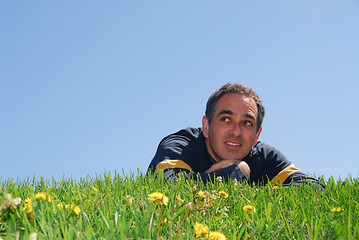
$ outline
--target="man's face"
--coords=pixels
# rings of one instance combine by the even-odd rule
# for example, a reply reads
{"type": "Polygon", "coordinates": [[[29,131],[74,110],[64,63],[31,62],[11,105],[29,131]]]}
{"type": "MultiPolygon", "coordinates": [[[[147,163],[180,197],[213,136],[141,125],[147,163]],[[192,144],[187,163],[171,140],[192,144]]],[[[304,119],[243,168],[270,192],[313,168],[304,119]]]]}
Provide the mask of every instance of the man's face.
{"type": "Polygon", "coordinates": [[[262,127],[256,133],[256,125],[258,109],[255,102],[252,98],[233,93],[229,93],[221,97],[217,103],[215,112],[214,112],[212,121],[210,125],[206,116],[204,116],[202,121],[203,133],[208,151],[217,162],[224,160],[241,160],[249,154],[251,147],[257,143],[262,127]]]}

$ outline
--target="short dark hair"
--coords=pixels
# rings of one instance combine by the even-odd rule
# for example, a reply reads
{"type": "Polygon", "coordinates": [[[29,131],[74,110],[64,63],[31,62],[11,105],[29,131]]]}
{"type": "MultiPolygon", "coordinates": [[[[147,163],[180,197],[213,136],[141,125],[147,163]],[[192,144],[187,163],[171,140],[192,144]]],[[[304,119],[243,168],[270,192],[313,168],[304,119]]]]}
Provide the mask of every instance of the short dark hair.
{"type": "Polygon", "coordinates": [[[216,110],[216,105],[220,98],[226,94],[233,93],[243,95],[252,98],[255,102],[257,106],[258,112],[258,114],[256,124],[256,129],[257,133],[258,131],[262,125],[263,119],[265,115],[265,109],[261,100],[256,92],[250,88],[242,84],[237,84],[227,83],[227,84],[214,91],[209,98],[206,105],[206,109],[205,114],[208,120],[208,121],[210,125],[213,119],[213,115],[216,110]]]}

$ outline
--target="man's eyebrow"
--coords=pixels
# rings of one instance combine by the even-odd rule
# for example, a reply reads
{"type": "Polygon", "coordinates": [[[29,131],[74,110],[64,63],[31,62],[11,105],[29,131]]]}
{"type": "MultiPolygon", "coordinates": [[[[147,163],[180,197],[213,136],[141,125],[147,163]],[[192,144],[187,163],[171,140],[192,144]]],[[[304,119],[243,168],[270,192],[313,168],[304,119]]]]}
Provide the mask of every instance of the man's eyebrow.
{"type": "Polygon", "coordinates": [[[219,112],[217,116],[223,115],[224,114],[233,115],[233,112],[229,110],[221,110],[223,111],[219,112]]]}
{"type": "Polygon", "coordinates": [[[256,120],[256,119],[253,115],[249,114],[245,114],[244,116],[251,119],[256,120]]]}
{"type": "MultiPolygon", "coordinates": [[[[219,112],[217,116],[219,117],[220,116],[224,114],[231,115],[235,114],[230,110],[221,110],[223,111],[219,112]]],[[[253,114],[247,114],[249,113],[243,115],[245,116],[243,117],[253,119],[255,122],[256,120],[255,116],[251,115],[253,114]]]]}

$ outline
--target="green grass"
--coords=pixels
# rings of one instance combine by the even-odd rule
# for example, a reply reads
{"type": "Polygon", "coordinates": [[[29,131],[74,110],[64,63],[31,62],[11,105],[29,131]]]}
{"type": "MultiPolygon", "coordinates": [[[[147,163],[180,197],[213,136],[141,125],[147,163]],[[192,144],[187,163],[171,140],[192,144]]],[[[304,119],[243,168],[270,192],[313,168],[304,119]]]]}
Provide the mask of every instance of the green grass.
{"type": "MultiPolygon", "coordinates": [[[[205,185],[201,182],[180,180],[176,183],[165,184],[159,179],[144,176],[140,174],[121,177],[117,172],[113,177],[109,172],[99,177],[78,180],[64,179],[60,181],[36,179],[15,183],[10,179],[0,183],[0,239],[29,239],[31,234],[37,234],[37,239],[197,239],[194,226],[197,222],[208,226],[209,231],[219,231],[229,239],[359,239],[359,180],[350,178],[343,180],[320,180],[326,184],[326,191],[322,193],[316,188],[300,188],[284,189],[268,185],[262,188],[250,186],[245,183],[230,181],[226,184],[219,181],[205,185]],[[150,201],[147,196],[154,192],[164,193],[168,198],[167,206],[163,204],[150,201]],[[13,198],[22,198],[21,203],[14,210],[6,206],[5,194],[11,194],[13,198]],[[51,200],[36,199],[36,193],[44,192],[51,200]],[[25,199],[32,199],[32,212],[25,208],[25,199]],[[243,210],[244,205],[250,205],[256,209],[250,214],[243,210]],[[177,196],[185,201],[182,206],[176,201],[177,196]],[[79,206],[81,212],[74,213],[74,206],[79,206]],[[224,198],[220,191],[228,193],[228,198],[224,198]],[[199,191],[205,194],[205,199],[199,196],[199,191]],[[57,204],[62,204],[63,208],[59,208],[57,204]]],[[[207,239],[209,234],[204,234],[198,239],[207,239]]]]}

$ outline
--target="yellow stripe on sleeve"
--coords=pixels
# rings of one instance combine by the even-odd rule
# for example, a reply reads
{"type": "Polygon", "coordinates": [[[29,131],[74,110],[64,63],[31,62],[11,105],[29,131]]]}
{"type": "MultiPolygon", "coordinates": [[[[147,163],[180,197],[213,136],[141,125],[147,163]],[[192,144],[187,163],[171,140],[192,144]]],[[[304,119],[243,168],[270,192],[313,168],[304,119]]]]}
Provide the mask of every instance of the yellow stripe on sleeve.
{"type": "Polygon", "coordinates": [[[300,171],[299,169],[294,166],[294,164],[291,164],[276,175],[270,182],[270,183],[274,185],[281,184],[292,174],[295,172],[300,171]]]}
{"type": "Polygon", "coordinates": [[[160,170],[163,170],[171,168],[180,168],[189,170],[191,173],[195,173],[194,172],[190,166],[181,160],[173,160],[167,159],[163,161],[159,163],[158,162],[155,172],[156,175],[160,170]]]}

